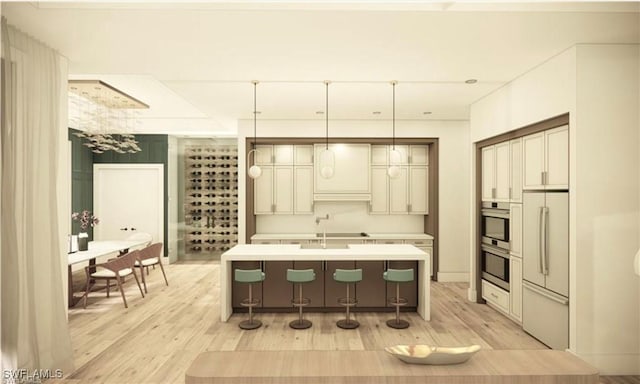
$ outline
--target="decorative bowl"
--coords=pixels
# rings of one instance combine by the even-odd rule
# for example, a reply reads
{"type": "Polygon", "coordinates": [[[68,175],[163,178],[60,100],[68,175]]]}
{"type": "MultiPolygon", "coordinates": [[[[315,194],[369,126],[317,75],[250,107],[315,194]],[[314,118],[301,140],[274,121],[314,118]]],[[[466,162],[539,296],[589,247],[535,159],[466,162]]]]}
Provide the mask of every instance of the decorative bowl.
{"type": "Polygon", "coordinates": [[[482,348],[478,345],[474,345],[463,347],[441,347],[425,345],[398,345],[390,347],[385,347],[385,351],[393,355],[406,363],[415,364],[443,365],[458,364],[466,362],[471,356],[482,348]]]}

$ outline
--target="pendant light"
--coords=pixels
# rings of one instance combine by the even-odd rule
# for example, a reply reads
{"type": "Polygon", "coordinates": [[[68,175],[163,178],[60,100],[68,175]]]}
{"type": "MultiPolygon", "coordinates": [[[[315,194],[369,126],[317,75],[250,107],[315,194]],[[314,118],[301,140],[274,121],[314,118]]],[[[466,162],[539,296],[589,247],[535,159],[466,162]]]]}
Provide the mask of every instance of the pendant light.
{"type": "Polygon", "coordinates": [[[329,141],[328,134],[329,108],[329,87],[330,81],[326,80],[328,81],[324,81],[326,91],[325,124],[325,149],[321,155],[320,164],[320,175],[326,179],[330,178],[334,175],[335,161],[335,156],[333,152],[329,149],[328,145],[329,141]]]}
{"type": "MultiPolygon", "coordinates": [[[[256,155],[258,152],[257,148],[256,121],[257,117],[256,98],[256,92],[258,81],[254,80],[252,83],[254,87],[254,110],[253,112],[254,132],[253,149],[247,153],[247,165],[250,164],[250,156],[253,152],[254,158],[254,163],[255,163],[256,159],[256,155]]],[[[261,176],[262,170],[257,164],[253,164],[248,170],[248,174],[250,178],[255,179],[261,176]]]]}
{"type": "Polygon", "coordinates": [[[401,155],[400,151],[396,150],[395,143],[395,87],[398,82],[394,80],[390,82],[392,86],[392,125],[392,148],[389,154],[389,165],[387,173],[390,178],[396,178],[401,174],[401,170],[399,165],[401,161],[401,155]]]}

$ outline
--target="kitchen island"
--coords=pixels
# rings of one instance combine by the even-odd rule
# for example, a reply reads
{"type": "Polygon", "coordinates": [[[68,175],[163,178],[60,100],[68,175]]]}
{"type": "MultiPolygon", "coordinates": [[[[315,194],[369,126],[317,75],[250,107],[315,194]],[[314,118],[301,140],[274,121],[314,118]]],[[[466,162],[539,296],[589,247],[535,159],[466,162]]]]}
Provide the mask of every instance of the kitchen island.
{"type": "MultiPolygon", "coordinates": [[[[264,268],[264,264],[270,262],[322,262],[324,266],[329,262],[384,262],[386,266],[390,263],[408,261],[417,262],[417,269],[415,273],[415,279],[417,283],[417,292],[416,311],[425,320],[430,320],[430,254],[412,245],[406,244],[351,244],[333,248],[334,247],[323,248],[316,244],[306,246],[297,244],[290,245],[281,244],[277,245],[238,245],[222,254],[220,271],[221,319],[225,323],[233,313],[233,262],[256,262],[264,268]]],[[[382,274],[373,278],[382,280],[382,274]]],[[[241,294],[246,295],[245,290],[241,294]]]]}

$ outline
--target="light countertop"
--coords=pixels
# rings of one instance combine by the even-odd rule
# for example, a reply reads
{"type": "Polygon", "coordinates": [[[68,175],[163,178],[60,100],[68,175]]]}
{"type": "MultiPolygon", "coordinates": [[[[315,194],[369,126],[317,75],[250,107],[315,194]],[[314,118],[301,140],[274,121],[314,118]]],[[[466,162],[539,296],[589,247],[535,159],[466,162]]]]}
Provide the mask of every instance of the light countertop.
{"type": "MultiPolygon", "coordinates": [[[[415,240],[433,240],[433,236],[422,233],[367,233],[369,236],[345,237],[335,237],[327,236],[327,239],[334,240],[372,240],[385,239],[402,240],[406,239],[415,240]]],[[[260,234],[256,234],[251,237],[251,240],[317,240],[323,238],[317,236],[316,233],[299,233],[295,234],[281,233],[274,233],[270,234],[262,233],[260,234]]]]}
{"type": "Polygon", "coordinates": [[[428,260],[430,255],[412,245],[406,244],[351,244],[346,248],[331,248],[323,249],[319,248],[307,249],[303,249],[299,244],[287,245],[289,244],[281,245],[261,245],[237,245],[228,251],[222,254],[221,260],[224,262],[234,260],[260,260],[278,261],[301,260],[381,260],[399,259],[404,260],[428,260]]]}

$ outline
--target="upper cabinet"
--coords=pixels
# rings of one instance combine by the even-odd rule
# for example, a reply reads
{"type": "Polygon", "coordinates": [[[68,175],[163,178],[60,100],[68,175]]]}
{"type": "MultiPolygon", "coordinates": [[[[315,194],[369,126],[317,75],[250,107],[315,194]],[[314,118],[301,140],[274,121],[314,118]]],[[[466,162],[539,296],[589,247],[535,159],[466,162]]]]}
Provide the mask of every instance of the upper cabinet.
{"type": "Polygon", "coordinates": [[[569,158],[568,154],[569,148],[569,131],[567,125],[523,137],[523,169],[524,173],[523,188],[527,190],[562,189],[568,189],[569,179],[569,158]]]}
{"type": "Polygon", "coordinates": [[[371,144],[329,144],[328,148],[331,153],[325,154],[325,144],[314,144],[314,200],[370,200],[370,154],[371,144]],[[333,175],[328,178],[321,176],[321,169],[326,166],[333,166],[333,175]]]}
{"type": "Polygon", "coordinates": [[[400,155],[391,155],[392,146],[386,145],[373,145],[371,149],[372,163],[372,190],[370,208],[370,214],[411,214],[424,215],[428,214],[428,201],[429,197],[428,188],[429,169],[428,165],[429,149],[428,145],[396,145],[396,149],[400,155]],[[400,174],[394,178],[390,178],[387,172],[389,164],[399,164],[400,174]],[[399,156],[391,163],[390,156],[399,156]]]}
{"type": "Polygon", "coordinates": [[[510,145],[508,141],[501,143],[482,148],[482,201],[509,202],[509,195],[511,179],[510,156],[510,145]]]}
{"type": "Polygon", "coordinates": [[[313,145],[257,145],[256,162],[262,167],[262,175],[254,181],[254,214],[313,214],[313,173],[311,164],[313,163],[313,145]]]}
{"type": "Polygon", "coordinates": [[[522,187],[521,164],[522,151],[521,148],[521,138],[484,147],[481,149],[482,173],[482,201],[503,202],[522,202],[522,187]]]}
{"type": "Polygon", "coordinates": [[[510,165],[511,169],[510,186],[510,192],[509,194],[511,202],[520,203],[522,202],[522,139],[518,138],[510,141],[510,165]]]}

